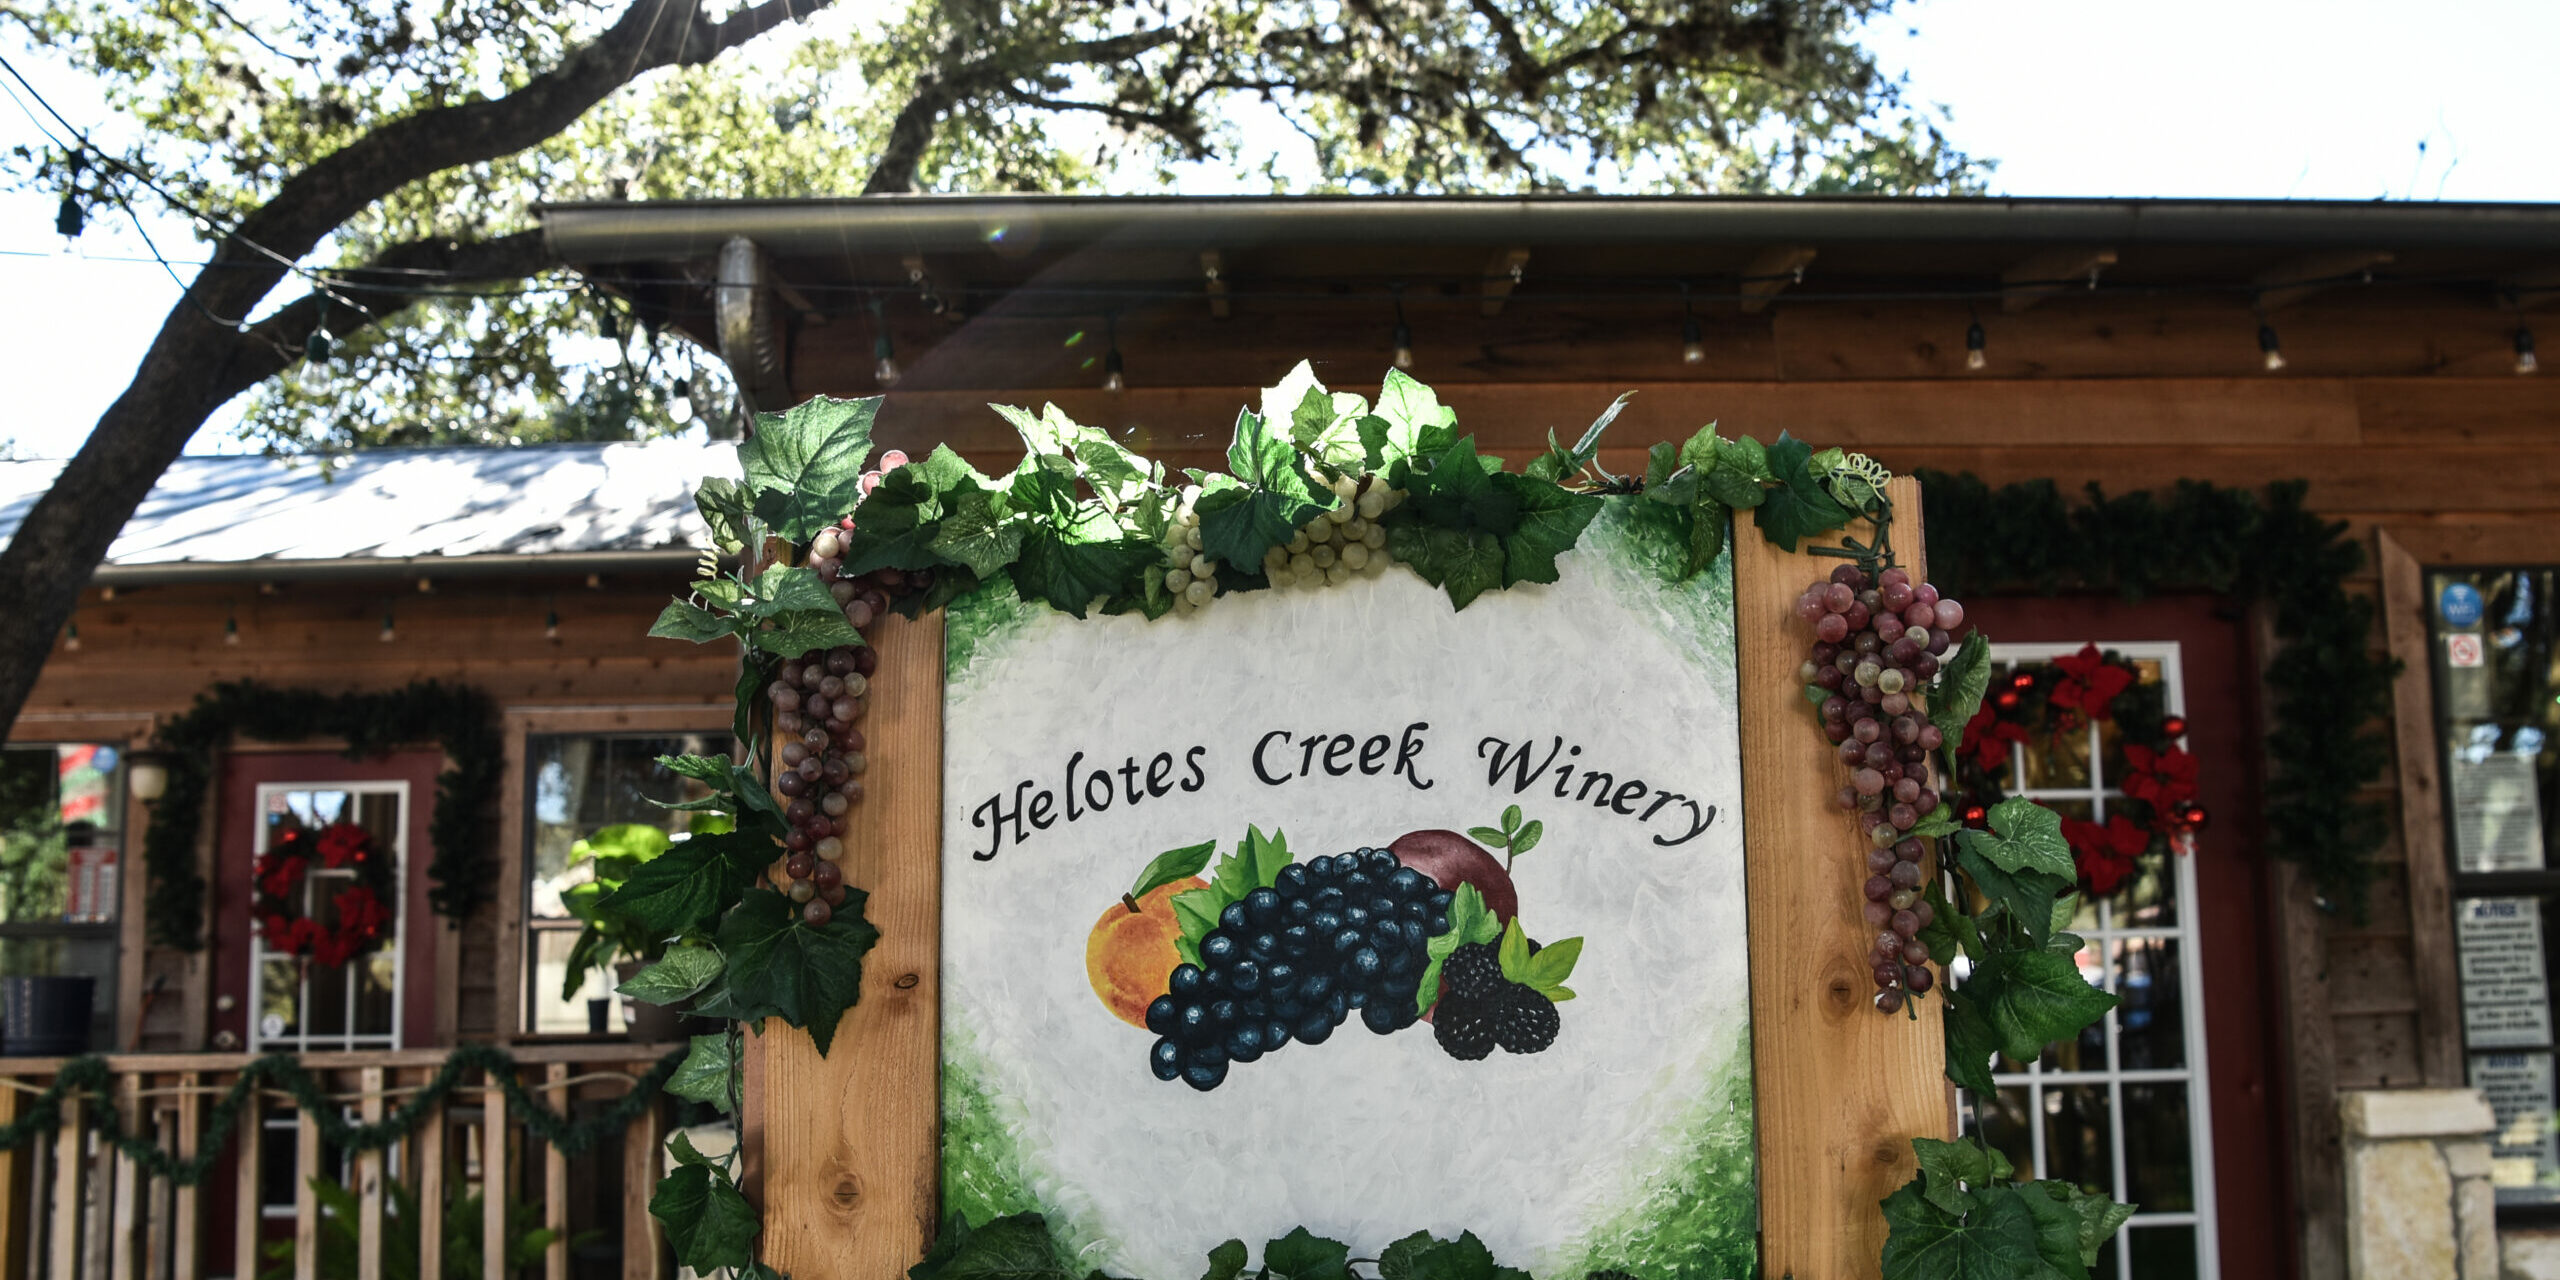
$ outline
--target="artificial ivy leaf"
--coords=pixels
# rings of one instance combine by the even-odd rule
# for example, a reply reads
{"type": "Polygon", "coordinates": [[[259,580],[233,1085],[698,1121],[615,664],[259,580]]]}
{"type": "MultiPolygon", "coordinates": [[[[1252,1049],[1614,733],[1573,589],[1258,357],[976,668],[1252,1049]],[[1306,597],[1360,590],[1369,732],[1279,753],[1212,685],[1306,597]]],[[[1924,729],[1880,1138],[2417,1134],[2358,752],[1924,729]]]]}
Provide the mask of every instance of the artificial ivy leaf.
{"type": "Polygon", "coordinates": [[[1413,1265],[1417,1259],[1439,1244],[1427,1231],[1417,1231],[1411,1235],[1391,1243],[1381,1254],[1377,1264],[1380,1280],[1411,1280],[1413,1265]]]}
{"type": "Polygon", "coordinates": [[[741,612],[758,619],[799,611],[835,612],[841,608],[815,571],[803,565],[777,563],[766,567],[749,587],[748,594],[740,600],[741,612]]]}
{"type": "Polygon", "coordinates": [[[1990,831],[1965,829],[1957,838],[1966,848],[2008,871],[2037,870],[2067,881],[2077,876],[2070,849],[2061,834],[2059,813],[2026,797],[2010,797],[1991,807],[1986,816],[1990,831]]]}
{"type": "Polygon", "coordinates": [[[1342,1242],[1313,1235],[1300,1226],[1284,1237],[1266,1243],[1263,1256],[1265,1271],[1271,1280],[1350,1280],[1348,1268],[1349,1248],[1342,1242]]]}
{"type": "Polygon", "coordinates": [[[1943,735],[1943,749],[1952,759],[1962,746],[1965,727],[1978,712],[1988,688],[1990,673],[1989,640],[1977,629],[1969,633],[1943,665],[1928,697],[1929,718],[1943,735]]]}
{"type": "Polygon", "coordinates": [[[1288,440],[1271,432],[1262,416],[1249,410],[1239,412],[1227,457],[1236,486],[1217,486],[1197,501],[1203,552],[1224,564],[1245,568],[1258,567],[1269,548],[1288,542],[1300,526],[1335,504],[1329,492],[1320,498],[1300,467],[1297,452],[1288,440]]]}
{"type": "Polygon", "coordinates": [[[734,635],[733,621],[680,599],[670,601],[647,632],[650,637],[668,638],[703,643],[734,635]]]}
{"type": "MultiPolygon", "coordinates": [[[[1767,490],[1754,518],[1766,538],[1783,550],[1794,551],[1799,541],[1808,540],[1846,525],[1856,514],[1838,502],[1809,470],[1810,446],[1782,432],[1778,442],[1765,451],[1765,462],[1778,484],[1767,490]]],[[[1720,458],[1719,474],[1724,469],[1720,458]]]]}
{"type": "Polygon", "coordinates": [[[1711,423],[1701,428],[1680,446],[1678,457],[1680,463],[1697,471],[1703,480],[1716,469],[1719,459],[1716,425],[1711,423]]]}
{"type": "Polygon", "coordinates": [[[1962,824],[1955,818],[1951,804],[1942,800],[1939,806],[1924,815],[1908,832],[1909,836],[1924,839],[1938,839],[1954,834],[1962,829],[1962,824]]]}
{"type": "Polygon", "coordinates": [[[1002,508],[1000,495],[974,488],[954,494],[943,517],[939,521],[928,547],[935,556],[964,566],[983,579],[1013,562],[1019,553],[1024,535],[1023,525],[1002,508]]]}
{"type": "Polygon", "coordinates": [[[737,555],[745,549],[748,537],[749,500],[745,487],[735,480],[720,475],[704,478],[697,488],[695,495],[697,509],[710,533],[714,550],[724,555],[737,555]]]}
{"type": "Polygon", "coordinates": [[[795,658],[814,651],[862,645],[864,641],[858,632],[836,607],[826,609],[786,613],[767,619],[750,633],[757,648],[783,658],[795,658]]]}
{"type": "Polygon", "coordinates": [[[1736,510],[1757,508],[1766,500],[1767,492],[1764,486],[1774,479],[1763,447],[1753,438],[1747,436],[1734,439],[1712,437],[1716,465],[1703,473],[1708,493],[1717,500],[1736,510]]]}
{"type": "Polygon", "coordinates": [[[676,947],[617,987],[617,993],[654,1005],[672,1005],[691,997],[720,976],[724,966],[720,952],[708,947],[676,947]]]}
{"type": "Polygon", "coordinates": [[[1241,1240],[1229,1239],[1212,1249],[1208,1255],[1209,1264],[1201,1280],[1234,1280],[1241,1275],[1248,1261],[1248,1250],[1241,1240]]]}
{"type": "Polygon", "coordinates": [[[1956,861],[1980,893],[2017,927],[2025,932],[2030,946],[2042,947],[2049,938],[2054,903],[2069,890],[2071,881],[2031,867],[2011,872],[1978,853],[1974,847],[1959,840],[1956,861]]]}
{"type": "Polygon", "coordinates": [[[1924,898],[1932,908],[1932,920],[1915,935],[1929,950],[1932,962],[1943,968],[1949,964],[1964,946],[1963,931],[1973,928],[1971,918],[1957,911],[1947,899],[1940,884],[1933,879],[1927,887],[1924,898]]]}
{"type": "Polygon", "coordinates": [[[730,958],[730,989],[734,1000],[744,1009],[741,1021],[772,1014],[809,1031],[823,1058],[828,1051],[842,1014],[859,1000],[863,956],[878,940],[878,931],[863,916],[867,893],[851,888],[826,925],[810,926],[801,919],[801,909],[781,893],[768,889],[751,890],[720,924],[719,947],[730,958]]]}
{"type": "Polygon", "coordinates": [[[2117,997],[2089,985],[2071,958],[2048,950],[1995,951],[1977,959],[1961,988],[1998,1040],[1999,1051],[2018,1061],[2033,1061],[2047,1043],[2071,1039],[2117,1004],[2117,997]]]}
{"type": "Polygon", "coordinates": [[[661,1223],[680,1263],[701,1274],[723,1267],[745,1267],[752,1261],[752,1246],[761,1226],[752,1207],[725,1174],[705,1166],[687,1164],[660,1181],[648,1209],[661,1223]]]}
{"type": "Polygon", "coordinates": [[[1367,455],[1356,423],[1368,413],[1365,400],[1354,394],[1329,392],[1316,378],[1309,363],[1302,360],[1278,385],[1263,392],[1261,413],[1268,422],[1287,422],[1290,440],[1337,471],[1356,472],[1364,467],[1367,455]]]}
{"type": "Polygon", "coordinates": [[[1964,986],[1945,989],[1943,996],[1944,1009],[1945,1077],[1960,1087],[1984,1097],[1994,1094],[1997,1087],[1989,1064],[2001,1048],[1999,1036],[1964,986]]]}
{"type": "Polygon", "coordinates": [[[1950,1214],[1961,1216],[1971,1211],[1976,1202],[1969,1190],[2008,1180],[2014,1171],[2005,1155],[1985,1145],[1970,1141],[1946,1141],[1917,1137],[1912,1141],[1925,1189],[1923,1194],[1930,1202],[1950,1214]]]}
{"type": "Polygon", "coordinates": [[[1217,847],[1215,840],[1196,845],[1167,851],[1157,856],[1142,872],[1128,896],[1133,899],[1142,898],[1161,886],[1194,876],[1208,864],[1217,847]]]}
{"type": "Polygon", "coordinates": [[[673,1134],[668,1145],[669,1152],[680,1167],[712,1167],[714,1163],[711,1159],[698,1151],[684,1131],[678,1128],[673,1134]]]}
{"type": "Polygon", "coordinates": [[[1095,601],[1115,595],[1133,574],[1155,563],[1160,549],[1141,539],[1116,538],[1096,541],[1078,541],[1054,528],[1034,525],[1024,531],[1018,560],[1010,568],[1016,591],[1025,601],[1040,602],[1081,619],[1095,601]]]}
{"type": "Polygon", "coordinates": [[[1412,1259],[1411,1280],[1494,1280],[1498,1268],[1491,1252],[1471,1231],[1465,1231],[1454,1241],[1438,1242],[1412,1259]]]}
{"type": "Polygon", "coordinates": [[[2080,1245],[2080,1223],[2078,1215],[2049,1193],[2045,1182],[2000,1183],[1986,1193],[1994,1197],[2005,1194],[2017,1197],[2035,1223],[2035,1237],[2039,1256],[2055,1274],[2067,1280],[2089,1280],[2088,1263],[2083,1261],[2080,1245]]]}
{"type": "Polygon", "coordinates": [[[1518,516],[1515,528],[1503,535],[1505,587],[1523,582],[1552,583],[1559,580],[1555,559],[1572,548],[1604,504],[1598,495],[1569,492],[1557,486],[1506,472],[1493,475],[1488,481],[1497,493],[1508,493],[1515,500],[1518,516]]]}
{"type": "Polygon", "coordinates": [[[2083,1266],[2095,1268],[2101,1247],[2137,1209],[2137,1205],[2115,1202],[2104,1194],[2087,1192],[2076,1185],[2063,1180],[2039,1180],[2032,1184],[2071,1214],[2076,1228],[2076,1243],[2083,1266]]]}
{"type": "Polygon", "coordinates": [[[773,851],[766,837],[731,833],[693,837],[670,848],[667,852],[635,869],[628,879],[595,904],[599,915],[626,922],[649,937],[670,937],[704,926],[723,907],[752,882],[773,851]]]}
{"type": "Polygon", "coordinates": [[[1413,568],[1425,581],[1445,589],[1455,607],[1462,610],[1478,596],[1502,585],[1507,553],[1499,536],[1483,530],[1460,530],[1406,522],[1389,525],[1390,545],[1397,559],[1413,568]]]}
{"type": "Polygon", "coordinates": [[[1135,499],[1150,483],[1151,469],[1144,460],[1097,430],[1093,435],[1078,439],[1074,445],[1074,456],[1083,469],[1085,478],[1096,494],[1115,507],[1135,499]]]}
{"type": "Polygon", "coordinates": [[[943,608],[952,602],[975,591],[981,583],[981,576],[961,565],[936,569],[930,589],[920,593],[911,592],[895,597],[891,603],[892,610],[904,617],[914,619],[943,608]]]}
{"type": "Polygon", "coordinates": [[[880,402],[878,396],[847,401],[819,395],[782,414],[759,414],[756,433],[737,447],[747,488],[754,492],[754,512],[783,537],[798,544],[854,509],[860,496],[859,477],[871,450],[870,432],[880,402]]]}
{"type": "Polygon", "coordinates": [[[1982,1204],[1967,1215],[1950,1214],[1925,1198],[1915,1186],[1907,1184],[1881,1202],[1890,1230],[1881,1258],[1883,1280],[2058,1280],[2064,1275],[2047,1264],[2038,1247],[2038,1226],[2035,1216],[2012,1189],[1985,1196],[1982,1204]]]}
{"type": "Polygon", "coordinates": [[[665,1085],[666,1091],[673,1095],[709,1104],[725,1114],[730,1110],[730,1077],[736,1062],[729,1035],[725,1032],[690,1037],[689,1054],[665,1085]]]}
{"type": "Polygon", "coordinates": [[[934,1248],[908,1274],[911,1280],[1072,1280],[1061,1266],[1043,1216],[1028,1212],[1001,1217],[973,1229],[956,1217],[937,1239],[934,1248]]]}
{"type": "MultiPolygon", "coordinates": [[[[1388,371],[1372,414],[1383,425],[1375,468],[1399,459],[1435,453],[1444,446],[1437,442],[1455,428],[1455,411],[1441,405],[1432,389],[1398,370],[1388,371]]],[[[1361,430],[1364,445],[1372,436],[1364,421],[1361,430]]]]}

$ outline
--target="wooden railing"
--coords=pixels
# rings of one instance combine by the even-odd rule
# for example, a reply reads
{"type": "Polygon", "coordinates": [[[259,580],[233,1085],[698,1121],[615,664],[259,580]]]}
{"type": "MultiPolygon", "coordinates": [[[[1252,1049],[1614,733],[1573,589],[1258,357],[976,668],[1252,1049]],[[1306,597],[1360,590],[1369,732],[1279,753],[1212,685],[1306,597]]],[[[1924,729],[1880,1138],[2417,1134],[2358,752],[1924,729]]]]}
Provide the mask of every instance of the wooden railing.
{"type": "MultiPolygon", "coordinates": [[[[38,1280],[243,1280],[280,1272],[298,1280],[383,1280],[387,1241],[407,1251],[413,1235],[417,1276],[432,1279],[473,1271],[485,1280],[538,1272],[547,1280],[618,1274],[626,1280],[661,1280],[675,1269],[646,1205],[661,1171],[667,1107],[647,1106],[620,1137],[577,1156],[579,1198],[572,1200],[572,1158],[529,1134],[489,1078],[466,1079],[388,1151],[325,1151],[320,1121],[284,1092],[255,1090],[236,1132],[258,1142],[207,1131],[208,1114],[252,1059],[239,1053],[112,1056],[113,1094],[123,1129],[182,1159],[228,1142],[226,1164],[190,1187],[153,1174],[99,1131],[97,1109],[66,1097],[58,1129],[0,1155],[0,1275],[38,1280]],[[449,1257],[446,1200],[453,1191],[480,1195],[476,1261],[449,1257]],[[353,1224],[330,1220],[312,1178],[344,1188],[355,1204],[353,1224]],[[524,1258],[530,1226],[554,1233],[537,1260],[524,1258]],[[290,1174],[291,1217],[270,1212],[269,1204],[290,1174]],[[509,1206],[538,1205],[538,1221],[508,1221],[509,1206]],[[413,1230],[397,1219],[405,1206],[419,1218],[413,1230]]],[[[554,1109],[573,1112],[622,1097],[672,1045],[578,1044],[515,1047],[519,1084],[554,1109]]],[[[414,1096],[446,1064],[448,1049],[311,1053],[299,1061],[347,1118],[373,1124],[414,1096]]],[[[65,1064],[63,1059],[0,1059],[0,1125],[15,1121],[65,1064]]]]}

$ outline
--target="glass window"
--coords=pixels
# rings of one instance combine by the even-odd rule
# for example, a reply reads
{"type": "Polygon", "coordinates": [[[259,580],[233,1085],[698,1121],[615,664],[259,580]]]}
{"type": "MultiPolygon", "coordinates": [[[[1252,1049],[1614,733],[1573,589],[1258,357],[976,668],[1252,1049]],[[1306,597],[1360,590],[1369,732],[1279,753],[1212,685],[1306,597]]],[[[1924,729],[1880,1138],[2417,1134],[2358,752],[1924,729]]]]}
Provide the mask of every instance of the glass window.
{"type": "Polygon", "coordinates": [[[726,730],[710,732],[643,735],[538,735],[527,738],[527,869],[526,1029],[536,1034],[618,1033],[623,1030],[621,1001],[611,996],[616,980],[591,966],[574,975],[568,962],[581,924],[566,901],[593,879],[593,864],[582,844],[604,828],[626,825],[650,827],[677,841],[686,837],[690,815],[663,807],[707,795],[707,788],[656,764],[661,756],[726,754],[732,745],[726,730]]]}
{"type": "MultiPolygon", "coordinates": [[[[2203,1088],[2201,991],[2184,984],[2196,961],[2197,932],[2193,914],[2179,909],[2195,895],[2192,858],[2153,851],[2141,855],[2109,896],[2083,899],[2069,930],[2086,940],[2076,959],[2084,979],[2121,997],[2106,1019],[2028,1064],[2001,1057],[1994,1061],[1995,1096],[1959,1099],[1964,1127],[2007,1155],[2022,1177],[2063,1179],[2140,1206],[2092,1274],[2102,1280],[2218,1274],[2209,1121],[2203,1088]]],[[[2039,721],[1987,778],[1968,773],[1967,783],[2033,799],[2070,819],[2100,823],[2124,807],[2125,754],[2114,721],[2039,721]]],[[[2124,644],[2106,647],[2136,670],[2140,685],[2156,689],[2163,713],[2184,711],[2176,644],[2124,644]]],[[[2038,671],[2081,646],[1993,645],[1994,689],[2005,677],[2038,671]]]]}
{"type": "Polygon", "coordinates": [[[2549,983],[2553,962],[2552,911],[2560,899],[2560,868],[2548,815],[2560,787],[2560,667],[2560,613],[2552,603],[2560,571],[2547,567],[2431,571],[2425,584],[2431,670],[2443,767],[2442,800],[2454,890],[2458,972],[2470,1080],[2488,1099],[2500,1125],[2493,1147],[2492,1179],[2500,1205],[2560,1205],[2560,1137],[2555,1137],[2554,1039],[2549,983]]]}
{"type": "Polygon", "coordinates": [[[109,743],[68,743],[0,749],[0,976],[91,978],[88,1047],[101,1050],[113,1044],[124,798],[121,749],[109,743]]]}

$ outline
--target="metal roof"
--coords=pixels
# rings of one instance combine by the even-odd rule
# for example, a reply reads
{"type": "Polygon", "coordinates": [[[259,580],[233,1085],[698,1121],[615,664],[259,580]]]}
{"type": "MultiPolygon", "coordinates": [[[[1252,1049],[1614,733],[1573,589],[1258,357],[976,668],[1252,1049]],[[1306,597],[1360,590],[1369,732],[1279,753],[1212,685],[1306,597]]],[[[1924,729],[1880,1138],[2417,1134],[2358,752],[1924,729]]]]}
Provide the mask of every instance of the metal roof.
{"type": "MultiPolygon", "coordinates": [[[[99,582],[201,578],[304,578],[388,573],[578,572],[692,561],[702,532],[690,494],[702,475],[735,472],[734,443],[675,439],[641,443],[561,444],[506,448],[410,448],[363,451],[338,457],[327,475],[316,460],[242,456],[183,456],[170,467],[121,532],[96,577],[99,582]]],[[[8,538],[63,465],[51,460],[0,463],[0,539],[8,538]]]]}

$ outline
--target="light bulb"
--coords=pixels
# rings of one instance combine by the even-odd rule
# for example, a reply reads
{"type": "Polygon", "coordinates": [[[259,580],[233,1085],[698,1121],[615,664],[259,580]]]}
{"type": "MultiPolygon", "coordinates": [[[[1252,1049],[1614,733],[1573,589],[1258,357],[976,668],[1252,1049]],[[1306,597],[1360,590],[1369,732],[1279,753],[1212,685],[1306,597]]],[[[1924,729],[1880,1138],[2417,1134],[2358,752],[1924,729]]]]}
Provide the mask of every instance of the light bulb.
{"type": "Polygon", "coordinates": [[[695,410],[691,399],[689,379],[679,379],[674,385],[667,407],[669,419],[679,425],[687,424],[693,417],[695,410]]]}
{"type": "Polygon", "coordinates": [[[1977,320],[1969,325],[1966,335],[1966,352],[1965,361],[1968,371],[1979,371],[1987,367],[1986,332],[1977,320]]]}
{"type": "Polygon", "coordinates": [[[876,384],[883,388],[893,386],[901,377],[901,371],[895,359],[892,341],[885,330],[875,339],[875,351],[876,361],[873,372],[876,384]]]}
{"type": "Polygon", "coordinates": [[[2282,353],[2279,338],[2272,325],[2262,323],[2258,335],[2258,344],[2261,351],[2263,368],[2268,372],[2279,371],[2286,367],[2286,360],[2282,353]]]}
{"type": "Polygon", "coordinates": [[[1121,354],[1116,345],[1107,352],[1104,362],[1105,376],[1101,385],[1106,392],[1118,393],[1125,389],[1124,367],[1121,354]]]}
{"type": "Polygon", "coordinates": [[[1705,358],[1701,322],[1693,315],[1684,317],[1683,332],[1684,341],[1681,356],[1683,364],[1694,365],[1701,364],[1705,358]]]}
{"type": "Polygon", "coordinates": [[[226,618],[224,637],[224,643],[229,646],[237,646],[240,641],[239,631],[235,618],[226,618]]]}
{"type": "Polygon", "coordinates": [[[79,651],[82,647],[82,642],[76,622],[68,625],[65,638],[64,646],[67,651],[79,651]]]}
{"type": "Polygon", "coordinates": [[[559,617],[556,611],[547,612],[545,628],[545,638],[556,640],[559,636],[559,617]]]}
{"type": "Polygon", "coordinates": [[[2519,327],[2513,338],[2514,361],[2513,368],[2517,375],[2530,375],[2539,371],[2533,336],[2529,328],[2519,327]]]}
{"type": "Polygon", "coordinates": [[[1400,370],[1410,370],[1415,364],[1410,327],[1399,319],[1394,327],[1392,335],[1392,360],[1394,367],[1400,370]]]}
{"type": "Polygon", "coordinates": [[[396,637],[394,617],[387,611],[383,618],[381,628],[378,635],[379,640],[386,643],[394,641],[396,637]]]}

